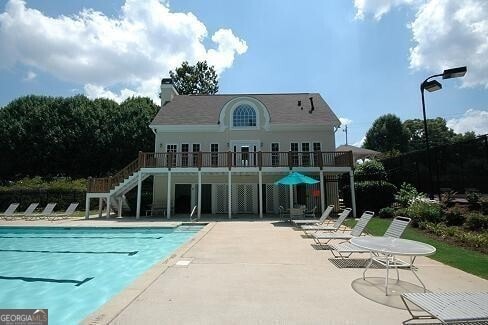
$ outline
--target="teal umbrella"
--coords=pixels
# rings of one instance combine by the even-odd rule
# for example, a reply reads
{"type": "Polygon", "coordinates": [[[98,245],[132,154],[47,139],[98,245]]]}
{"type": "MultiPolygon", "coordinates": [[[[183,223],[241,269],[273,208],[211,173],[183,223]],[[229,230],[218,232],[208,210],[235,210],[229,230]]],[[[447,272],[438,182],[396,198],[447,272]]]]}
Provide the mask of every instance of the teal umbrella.
{"type": "Polygon", "coordinates": [[[319,182],[319,181],[307,176],[297,172],[293,172],[291,173],[285,177],[275,182],[275,185],[281,185],[279,184],[286,185],[309,184],[315,184],[319,182]]]}
{"type": "Polygon", "coordinates": [[[293,185],[302,184],[315,184],[319,182],[319,181],[307,176],[297,172],[292,172],[290,174],[274,183],[276,185],[289,185],[290,187],[290,209],[293,208],[293,192],[292,187],[293,185]]]}

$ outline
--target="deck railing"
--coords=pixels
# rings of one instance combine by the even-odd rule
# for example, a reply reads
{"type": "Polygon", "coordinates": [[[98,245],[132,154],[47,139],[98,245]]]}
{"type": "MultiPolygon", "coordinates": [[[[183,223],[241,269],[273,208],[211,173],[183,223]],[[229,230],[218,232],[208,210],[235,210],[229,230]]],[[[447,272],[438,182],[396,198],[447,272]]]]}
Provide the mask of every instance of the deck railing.
{"type": "Polygon", "coordinates": [[[89,178],[88,185],[88,192],[94,193],[103,192],[108,192],[128,177],[141,168],[207,168],[218,167],[222,168],[245,167],[286,167],[290,168],[297,167],[353,167],[353,157],[351,151],[331,152],[297,152],[293,151],[285,152],[230,152],[168,152],[156,153],[140,152],[139,157],[113,176],[104,178],[89,178]]]}

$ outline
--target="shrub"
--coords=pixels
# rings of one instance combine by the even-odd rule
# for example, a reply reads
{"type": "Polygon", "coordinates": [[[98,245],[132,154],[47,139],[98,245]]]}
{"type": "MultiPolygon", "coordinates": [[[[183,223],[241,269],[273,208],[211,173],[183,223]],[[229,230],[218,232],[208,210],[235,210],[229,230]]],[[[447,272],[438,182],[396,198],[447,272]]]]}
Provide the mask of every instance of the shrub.
{"type": "Polygon", "coordinates": [[[445,215],[444,219],[447,226],[459,226],[463,225],[466,220],[466,219],[462,210],[458,208],[454,207],[449,209],[445,211],[445,215]]]}
{"type": "Polygon", "coordinates": [[[412,185],[404,182],[401,186],[399,191],[398,192],[395,197],[396,202],[403,208],[407,208],[412,202],[422,197],[424,195],[421,193],[417,192],[417,189],[412,185]]]}
{"type": "Polygon", "coordinates": [[[482,209],[480,209],[482,214],[487,215],[488,215],[488,198],[482,198],[480,201],[480,208],[482,209]]]}
{"type": "Polygon", "coordinates": [[[450,240],[461,243],[464,246],[475,248],[485,253],[488,251],[488,233],[486,232],[479,233],[466,231],[462,228],[456,227],[449,227],[443,224],[437,224],[426,222],[422,222],[419,226],[420,228],[441,238],[450,240]]]}
{"type": "Polygon", "coordinates": [[[480,197],[479,193],[475,192],[467,192],[466,195],[466,200],[467,200],[469,204],[475,204],[479,203],[480,199],[480,197]]]}
{"type": "Polygon", "coordinates": [[[457,192],[453,191],[447,191],[449,192],[442,193],[440,197],[440,201],[443,206],[443,207],[448,208],[452,207],[454,205],[454,201],[455,197],[457,194],[457,192]]]}
{"type": "MultiPolygon", "coordinates": [[[[355,184],[356,205],[358,211],[369,210],[377,212],[382,208],[386,206],[390,206],[394,200],[394,193],[396,193],[397,189],[394,185],[388,182],[359,182],[355,184]]],[[[350,197],[346,194],[344,198],[346,206],[351,206],[350,197]]],[[[344,186],[342,189],[343,193],[349,193],[349,186],[344,186]]]]}
{"type": "Polygon", "coordinates": [[[477,231],[483,231],[488,230],[488,216],[485,216],[479,213],[470,213],[467,217],[467,219],[465,223],[465,227],[470,230],[477,231]]]}
{"type": "Polygon", "coordinates": [[[417,227],[421,222],[425,222],[438,223],[442,221],[442,211],[440,205],[436,203],[427,202],[419,200],[412,203],[406,210],[407,214],[412,220],[412,226],[417,227]]]}
{"type": "Polygon", "coordinates": [[[387,177],[386,171],[382,163],[376,160],[365,161],[363,164],[357,166],[354,172],[354,176],[357,177],[357,181],[382,181],[386,180],[386,175],[387,177]]]}
{"type": "Polygon", "coordinates": [[[378,214],[380,218],[394,218],[395,214],[395,210],[393,208],[389,207],[385,207],[380,210],[378,214]]]}

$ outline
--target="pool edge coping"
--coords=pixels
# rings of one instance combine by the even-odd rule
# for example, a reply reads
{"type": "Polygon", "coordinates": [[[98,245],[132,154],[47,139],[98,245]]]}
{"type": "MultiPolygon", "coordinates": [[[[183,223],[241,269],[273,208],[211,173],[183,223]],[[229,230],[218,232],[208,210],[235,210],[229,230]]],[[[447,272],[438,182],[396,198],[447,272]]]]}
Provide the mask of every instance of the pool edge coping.
{"type": "Polygon", "coordinates": [[[79,324],[94,325],[108,324],[115,320],[126,308],[144,292],[170,267],[175,265],[178,260],[195,245],[208,234],[215,224],[215,222],[209,222],[200,230],[186,243],[180,247],[169,256],[159,261],[153,266],[147,270],[121,291],[112,297],[105,303],[96,310],[83,319],[79,324]]]}

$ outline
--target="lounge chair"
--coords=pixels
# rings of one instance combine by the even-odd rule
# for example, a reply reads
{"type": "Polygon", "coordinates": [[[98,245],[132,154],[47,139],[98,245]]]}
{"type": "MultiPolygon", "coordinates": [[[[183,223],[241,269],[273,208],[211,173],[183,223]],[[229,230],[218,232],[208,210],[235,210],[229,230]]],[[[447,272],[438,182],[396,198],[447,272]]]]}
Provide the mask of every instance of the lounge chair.
{"type": "Polygon", "coordinates": [[[71,203],[69,207],[67,208],[65,212],[59,213],[53,213],[47,216],[47,219],[51,221],[54,221],[58,219],[62,219],[70,217],[76,210],[77,206],[78,208],[79,203],[71,203]]]}
{"type": "Polygon", "coordinates": [[[304,217],[307,218],[307,217],[312,218],[316,217],[316,214],[317,206],[315,206],[310,210],[305,210],[304,217]]]}
{"type": "Polygon", "coordinates": [[[33,213],[30,214],[25,216],[25,220],[31,221],[34,220],[39,220],[45,218],[46,218],[51,215],[56,205],[56,203],[48,203],[42,212],[37,214],[33,213]]]}
{"type": "Polygon", "coordinates": [[[336,232],[316,233],[312,234],[313,239],[318,245],[327,244],[331,240],[335,239],[339,239],[348,240],[354,237],[358,237],[362,234],[368,223],[374,215],[374,212],[369,211],[365,211],[362,215],[359,220],[349,233],[343,232],[336,232]],[[321,242],[326,239],[325,243],[321,242]]]}
{"type": "MultiPolygon", "coordinates": [[[[358,247],[347,241],[335,244],[333,243],[328,245],[331,249],[332,254],[337,258],[347,258],[354,253],[369,253],[369,251],[358,247]]],[[[411,220],[410,218],[403,217],[399,216],[393,220],[383,236],[396,238],[400,238],[411,220]]]]}
{"type": "Polygon", "coordinates": [[[34,213],[35,209],[38,207],[39,203],[31,203],[24,212],[20,213],[16,213],[11,216],[11,220],[14,220],[18,218],[22,219],[26,218],[34,213]]]}
{"type": "Polygon", "coordinates": [[[348,217],[352,210],[351,208],[345,208],[339,215],[339,216],[332,226],[324,225],[304,225],[300,228],[306,232],[311,231],[319,232],[317,231],[335,231],[341,228],[342,225],[346,218],[348,217]]]}
{"type": "Polygon", "coordinates": [[[488,292],[477,292],[473,293],[463,292],[453,292],[435,293],[430,292],[426,293],[405,293],[400,296],[412,318],[403,322],[404,325],[414,320],[425,319],[437,319],[443,324],[488,324],[488,292]],[[411,302],[427,313],[426,315],[424,314],[413,313],[407,301],[411,302]]]}
{"type": "Polygon", "coordinates": [[[305,225],[309,224],[314,225],[321,225],[325,223],[329,217],[334,208],[334,205],[330,205],[325,209],[320,218],[321,219],[309,219],[297,220],[293,220],[292,223],[297,226],[305,225]]]}
{"type": "Polygon", "coordinates": [[[6,209],[4,213],[0,214],[0,218],[4,219],[5,220],[12,220],[13,214],[14,216],[15,211],[20,204],[18,203],[11,203],[7,209],[6,209]]]}

